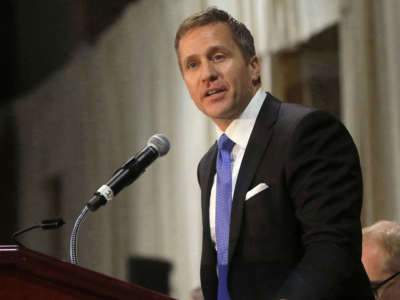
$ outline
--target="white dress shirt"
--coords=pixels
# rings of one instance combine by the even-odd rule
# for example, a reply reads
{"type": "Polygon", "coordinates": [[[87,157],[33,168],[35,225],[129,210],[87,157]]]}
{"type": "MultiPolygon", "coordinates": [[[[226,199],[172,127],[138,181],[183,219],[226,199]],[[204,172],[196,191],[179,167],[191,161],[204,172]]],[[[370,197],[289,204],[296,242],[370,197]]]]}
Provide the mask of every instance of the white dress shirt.
{"type": "MultiPolygon", "coordinates": [[[[239,117],[233,121],[231,123],[225,131],[225,134],[235,143],[231,153],[232,186],[232,200],[241,163],[252,131],[258,114],[266,96],[265,92],[260,88],[255,94],[245,109],[239,117]]],[[[210,226],[211,238],[216,244],[215,221],[216,197],[216,176],[215,174],[213,185],[211,190],[210,199],[209,215],[210,219],[210,226]]],[[[218,140],[224,132],[222,131],[216,126],[216,129],[218,140]]]]}

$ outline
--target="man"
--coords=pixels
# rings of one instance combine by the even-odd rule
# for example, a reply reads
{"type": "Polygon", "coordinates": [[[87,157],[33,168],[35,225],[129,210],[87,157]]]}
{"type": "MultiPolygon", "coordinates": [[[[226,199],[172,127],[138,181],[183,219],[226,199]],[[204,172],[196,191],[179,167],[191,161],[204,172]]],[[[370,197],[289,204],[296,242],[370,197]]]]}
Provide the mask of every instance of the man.
{"type": "Polygon", "coordinates": [[[376,299],[383,300],[396,300],[400,299],[400,225],[390,221],[381,221],[363,229],[363,236],[362,261],[372,284],[376,299]]]}
{"type": "Polygon", "coordinates": [[[200,111],[210,117],[216,125],[219,138],[201,160],[198,167],[198,178],[202,193],[203,243],[201,266],[201,278],[203,293],[206,300],[219,299],[245,300],[270,299],[373,299],[368,280],[361,263],[361,227],[359,221],[362,197],[362,179],[357,151],[350,136],[341,123],[326,113],[313,108],[283,103],[260,89],[260,65],[255,53],[253,38],[246,27],[223,11],[212,8],[186,19],[176,33],[175,46],[181,72],[192,99],[200,111]]]}

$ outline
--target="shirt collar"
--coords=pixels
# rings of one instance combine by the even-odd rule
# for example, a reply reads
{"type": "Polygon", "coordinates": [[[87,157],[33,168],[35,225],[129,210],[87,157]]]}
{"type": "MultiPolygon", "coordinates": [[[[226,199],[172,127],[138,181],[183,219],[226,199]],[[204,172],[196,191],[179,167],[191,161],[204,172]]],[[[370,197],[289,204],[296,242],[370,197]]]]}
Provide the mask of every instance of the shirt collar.
{"type": "MultiPolygon", "coordinates": [[[[246,147],[252,131],[258,114],[264,101],[265,97],[265,92],[260,88],[255,94],[245,109],[237,119],[233,120],[225,130],[225,134],[233,141],[242,148],[245,149],[246,147]]],[[[218,139],[224,132],[216,125],[216,131],[218,139]]]]}

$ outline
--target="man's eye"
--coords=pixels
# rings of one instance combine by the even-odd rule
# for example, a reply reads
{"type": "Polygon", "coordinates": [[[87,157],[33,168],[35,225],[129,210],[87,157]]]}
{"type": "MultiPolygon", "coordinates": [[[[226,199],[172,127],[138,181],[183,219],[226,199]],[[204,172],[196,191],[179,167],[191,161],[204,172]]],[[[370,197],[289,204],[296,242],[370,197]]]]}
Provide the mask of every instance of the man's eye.
{"type": "Polygon", "coordinates": [[[219,61],[223,59],[224,57],[224,55],[220,54],[218,54],[214,56],[214,60],[217,61],[219,61]]]}
{"type": "Polygon", "coordinates": [[[197,65],[197,63],[195,62],[191,62],[187,64],[187,68],[190,69],[192,69],[196,67],[197,65]]]}

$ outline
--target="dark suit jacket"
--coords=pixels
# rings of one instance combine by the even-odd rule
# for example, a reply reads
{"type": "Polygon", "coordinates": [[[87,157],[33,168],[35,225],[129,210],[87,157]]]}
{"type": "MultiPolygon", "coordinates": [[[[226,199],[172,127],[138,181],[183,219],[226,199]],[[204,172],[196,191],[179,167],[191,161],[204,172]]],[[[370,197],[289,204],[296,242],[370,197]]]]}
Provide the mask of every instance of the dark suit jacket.
{"type": "MultiPolygon", "coordinates": [[[[360,260],[361,252],[361,237],[360,214],[362,199],[362,180],[358,154],[351,137],[342,124],[327,113],[316,109],[294,104],[282,103],[268,93],[258,116],[244,155],[233,196],[230,231],[228,287],[232,300],[278,299],[285,298],[292,300],[335,299],[373,299],[368,280],[360,260]],[[246,192],[264,181],[269,187],[245,202],[246,192]]],[[[216,250],[210,237],[209,214],[209,198],[215,172],[217,145],[214,144],[199,163],[198,176],[202,197],[203,243],[201,265],[201,281],[205,300],[217,300],[216,250]]]]}

